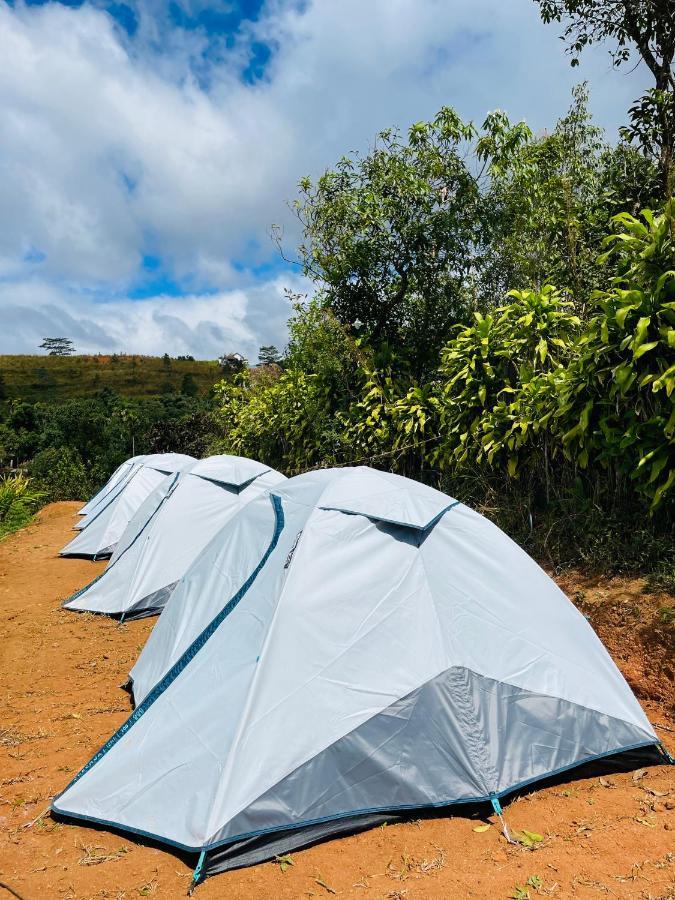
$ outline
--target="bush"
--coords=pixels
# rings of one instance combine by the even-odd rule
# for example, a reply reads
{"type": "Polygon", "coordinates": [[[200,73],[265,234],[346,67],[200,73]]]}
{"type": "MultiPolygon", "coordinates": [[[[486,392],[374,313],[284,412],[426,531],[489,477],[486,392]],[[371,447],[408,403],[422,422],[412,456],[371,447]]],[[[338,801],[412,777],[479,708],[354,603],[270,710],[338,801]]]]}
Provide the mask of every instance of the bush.
{"type": "Polygon", "coordinates": [[[533,553],[553,565],[576,563],[623,571],[665,571],[672,562],[675,469],[675,205],[671,202],[658,215],[645,210],[640,221],[626,214],[617,215],[600,264],[605,266],[607,288],[588,297],[586,321],[581,321],[566,295],[549,284],[537,290],[510,291],[508,305],[474,315],[472,324],[459,326],[442,351],[438,366],[425,381],[415,381],[392,353],[386,367],[374,368],[378,356],[352,340],[325,308],[315,304],[296,311],[289,368],[254,381],[245,376],[220,387],[220,417],[226,450],[259,458],[289,474],[320,466],[365,462],[440,486],[483,511],[533,553]],[[328,366],[334,346],[340,366],[328,366]]]}
{"type": "Polygon", "coordinates": [[[605,241],[609,248],[602,261],[615,263],[618,274],[611,279],[609,290],[594,292],[596,310],[580,340],[579,353],[562,380],[560,389],[559,432],[566,456],[584,469],[594,465],[608,473],[617,488],[625,494],[627,482],[651,498],[653,508],[675,493],[675,337],[675,201],[671,200],[660,215],[645,210],[639,220],[625,213],[614,217],[617,231],[605,241]]]}
{"type": "Polygon", "coordinates": [[[29,464],[29,472],[39,487],[44,493],[49,501],[85,499],[93,493],[93,487],[82,460],[77,451],[67,447],[58,447],[40,451],[29,464]]]}
{"type": "Polygon", "coordinates": [[[0,478],[0,539],[28,524],[44,499],[43,493],[35,489],[29,478],[22,474],[16,474],[0,478]]]}

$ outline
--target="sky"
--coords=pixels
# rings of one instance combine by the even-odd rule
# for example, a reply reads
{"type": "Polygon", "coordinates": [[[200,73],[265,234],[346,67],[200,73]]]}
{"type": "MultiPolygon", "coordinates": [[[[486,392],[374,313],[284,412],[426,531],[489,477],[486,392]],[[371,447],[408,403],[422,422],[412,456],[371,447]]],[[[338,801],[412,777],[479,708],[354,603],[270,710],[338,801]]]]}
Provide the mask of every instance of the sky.
{"type": "Polygon", "coordinates": [[[294,266],[283,261],[269,235],[272,224],[283,226],[285,255],[292,257],[300,236],[289,208],[302,175],[317,176],[347,151],[367,151],[379,129],[431,118],[443,104],[480,123],[489,109],[504,108],[513,120],[525,119],[536,132],[553,125],[569,106],[572,85],[588,79],[594,116],[613,139],[628,107],[646,85],[644,72],[616,72],[604,48],[590,48],[578,69],[571,68],[556,26],[543,26],[534,0],[145,0],[34,2],[0,0],[0,309],[0,353],[35,353],[44,336],[69,336],[78,352],[171,354],[210,359],[235,350],[255,362],[261,344],[285,345],[289,303],[285,290],[306,293],[313,289],[294,266]]]}

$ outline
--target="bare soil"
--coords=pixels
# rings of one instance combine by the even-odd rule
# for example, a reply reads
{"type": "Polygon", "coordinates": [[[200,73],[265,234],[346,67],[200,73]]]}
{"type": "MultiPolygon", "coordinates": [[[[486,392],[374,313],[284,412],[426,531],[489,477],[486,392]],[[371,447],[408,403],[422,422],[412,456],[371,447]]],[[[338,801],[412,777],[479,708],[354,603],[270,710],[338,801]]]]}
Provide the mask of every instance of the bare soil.
{"type": "MultiPolygon", "coordinates": [[[[140,844],[131,837],[52,821],[45,811],[50,801],[130,713],[129,699],[120,687],[154,623],[148,619],[120,625],[106,618],[64,612],[59,603],[101,571],[105,564],[58,558],[56,552],[68,539],[78,503],[57,503],[44,509],[34,524],[0,543],[0,881],[23,898],[175,898],[185,896],[192,875],[188,863],[169,852],[140,844]]],[[[381,827],[292,854],[290,866],[271,863],[215,876],[197,888],[198,898],[350,898],[402,900],[555,896],[561,898],[675,898],[675,768],[663,765],[621,774],[577,779],[536,790],[506,806],[509,827],[537,832],[544,838],[532,849],[507,844],[496,822],[455,815],[381,827]]],[[[645,593],[642,580],[588,578],[570,572],[560,579],[561,586],[593,623],[672,753],[675,749],[675,597],[645,593]]],[[[0,899],[11,894],[0,886],[0,899]]]]}

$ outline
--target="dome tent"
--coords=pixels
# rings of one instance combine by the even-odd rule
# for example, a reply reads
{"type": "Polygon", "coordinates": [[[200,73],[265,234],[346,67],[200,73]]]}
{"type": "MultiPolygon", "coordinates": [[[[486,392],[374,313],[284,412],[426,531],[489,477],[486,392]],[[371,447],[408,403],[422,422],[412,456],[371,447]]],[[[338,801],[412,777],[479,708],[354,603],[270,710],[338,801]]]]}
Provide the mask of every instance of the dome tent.
{"type": "Polygon", "coordinates": [[[140,465],[136,466],[129,476],[121,481],[103,501],[99,503],[80,525],[82,531],[60,551],[60,556],[75,556],[93,558],[109,556],[135,513],[151,492],[164,482],[167,490],[173,481],[166,476],[172,476],[192,466],[197,461],[192,457],[183,454],[165,453],[146,456],[140,465]]]}
{"type": "Polygon", "coordinates": [[[198,461],[178,479],[160,496],[151,495],[140,508],[125,530],[105,572],[63,605],[68,609],[89,611],[134,618],[160,613],[177,582],[217,531],[249,501],[285,479],[283,475],[258,462],[235,456],[221,455],[198,461]]]}
{"type": "Polygon", "coordinates": [[[78,511],[78,515],[86,517],[108,496],[116,486],[128,479],[133,472],[142,462],[146,456],[135,456],[125,461],[115,470],[106,483],[94,496],[89,499],[82,508],[78,511]]]}
{"type": "MultiPolygon", "coordinates": [[[[265,859],[324,837],[364,826],[389,813],[499,798],[523,785],[595,758],[659,742],[635,697],[591,628],[545,573],[491,522],[442,493],[399,477],[361,467],[308,473],[284,482],[269,496],[252,501],[221,534],[250,515],[267,537],[267,550],[255,566],[228,573],[234,590],[226,603],[208,602],[217,612],[117,732],[53,802],[54,813],[127,830],[200,855],[194,877],[265,859]]],[[[228,562],[228,542],[223,540],[223,564],[228,562]]],[[[196,606],[185,621],[196,619],[196,606]]]]}

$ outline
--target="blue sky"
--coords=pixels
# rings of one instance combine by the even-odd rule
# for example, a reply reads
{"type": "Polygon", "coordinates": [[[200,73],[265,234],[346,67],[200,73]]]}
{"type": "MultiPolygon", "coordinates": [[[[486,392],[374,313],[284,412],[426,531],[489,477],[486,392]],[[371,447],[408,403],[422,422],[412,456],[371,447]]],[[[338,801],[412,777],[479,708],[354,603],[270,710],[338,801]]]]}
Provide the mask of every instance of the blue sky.
{"type": "Polygon", "coordinates": [[[41,2],[0,0],[0,97],[4,123],[0,135],[0,295],[0,352],[34,352],[44,335],[69,335],[81,352],[191,353],[203,359],[236,349],[254,359],[261,343],[283,344],[289,307],[284,288],[305,292],[311,287],[279,257],[268,233],[272,223],[282,224],[289,253],[300,236],[287,206],[302,174],[316,175],[346,151],[367,148],[379,129],[431,117],[442,104],[455,105],[463,116],[481,121],[487,111],[499,107],[538,130],[551,125],[566,110],[574,81],[589,79],[594,115],[612,136],[643,84],[643,73],[617,74],[603,48],[587,53],[580,68],[571,71],[555,27],[541,25],[533,0],[269,0],[157,0],[41,2]]]}

